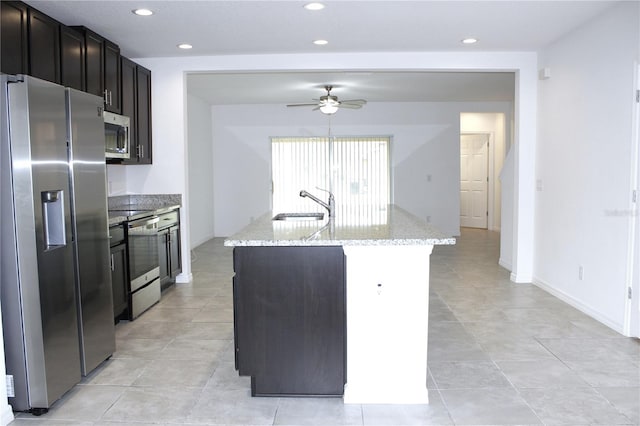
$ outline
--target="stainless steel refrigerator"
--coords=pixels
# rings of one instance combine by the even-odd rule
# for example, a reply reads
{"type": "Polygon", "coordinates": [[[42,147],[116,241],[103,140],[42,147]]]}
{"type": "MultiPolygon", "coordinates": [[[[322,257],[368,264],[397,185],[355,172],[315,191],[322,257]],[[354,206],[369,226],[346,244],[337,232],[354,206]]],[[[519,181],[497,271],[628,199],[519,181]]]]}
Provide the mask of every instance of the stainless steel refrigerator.
{"type": "Polygon", "coordinates": [[[26,76],[2,76],[1,111],[2,134],[0,180],[0,240],[2,256],[0,291],[7,375],[13,376],[14,395],[8,399],[14,410],[39,412],[47,409],[86,374],[111,355],[115,349],[115,331],[113,322],[110,276],[102,100],[98,97],[26,76]]]}

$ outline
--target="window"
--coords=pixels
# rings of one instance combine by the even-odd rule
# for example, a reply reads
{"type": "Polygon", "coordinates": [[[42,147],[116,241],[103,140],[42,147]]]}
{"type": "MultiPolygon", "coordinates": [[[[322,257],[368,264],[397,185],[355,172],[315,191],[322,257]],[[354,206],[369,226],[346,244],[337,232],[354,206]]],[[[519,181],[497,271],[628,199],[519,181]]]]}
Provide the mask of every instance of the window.
{"type": "Polygon", "coordinates": [[[386,207],[390,201],[389,137],[315,137],[273,137],[272,141],[273,212],[300,212],[323,211],[322,207],[309,199],[299,197],[300,190],[304,189],[326,201],[328,196],[318,189],[332,190],[336,203],[336,220],[342,224],[356,224],[366,217],[369,221],[380,215],[381,220],[386,220],[386,207]]]}

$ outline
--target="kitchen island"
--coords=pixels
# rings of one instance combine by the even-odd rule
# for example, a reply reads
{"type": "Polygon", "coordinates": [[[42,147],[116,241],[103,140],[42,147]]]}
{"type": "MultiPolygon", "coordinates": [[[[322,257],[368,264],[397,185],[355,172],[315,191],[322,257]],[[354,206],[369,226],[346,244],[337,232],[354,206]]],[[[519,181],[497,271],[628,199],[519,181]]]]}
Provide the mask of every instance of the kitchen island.
{"type": "Polygon", "coordinates": [[[225,245],[234,247],[234,334],[237,371],[252,378],[252,395],[270,395],[343,396],[346,403],[428,403],[427,380],[427,349],[429,278],[429,258],[434,245],[450,245],[456,242],[399,207],[391,205],[347,214],[337,213],[333,220],[272,220],[273,214],[264,215],[225,241],[225,245]]]}

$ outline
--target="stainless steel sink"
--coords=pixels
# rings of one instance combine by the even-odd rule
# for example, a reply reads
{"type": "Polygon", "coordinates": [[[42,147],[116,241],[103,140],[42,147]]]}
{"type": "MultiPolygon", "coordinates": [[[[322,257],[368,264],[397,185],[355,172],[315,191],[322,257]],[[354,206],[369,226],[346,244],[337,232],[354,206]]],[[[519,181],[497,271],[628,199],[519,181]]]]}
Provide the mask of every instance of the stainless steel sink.
{"type": "Polygon", "coordinates": [[[271,219],[277,221],[318,221],[324,219],[324,213],[279,213],[271,219]]]}

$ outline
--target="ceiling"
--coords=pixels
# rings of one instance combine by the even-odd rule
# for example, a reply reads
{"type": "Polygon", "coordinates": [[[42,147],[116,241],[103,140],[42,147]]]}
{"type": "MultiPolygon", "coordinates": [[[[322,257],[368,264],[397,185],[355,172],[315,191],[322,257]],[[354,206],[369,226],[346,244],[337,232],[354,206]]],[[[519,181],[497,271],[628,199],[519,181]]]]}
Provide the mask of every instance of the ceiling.
{"type": "MultiPolygon", "coordinates": [[[[569,1],[407,1],[325,0],[325,9],[313,12],[302,8],[308,1],[240,0],[231,1],[213,0],[187,1],[163,0],[70,0],[40,1],[26,0],[29,4],[67,25],[85,25],[119,45],[123,55],[132,58],[223,55],[419,51],[537,51],[612,6],[614,1],[573,0],[569,1]],[[140,6],[155,11],[151,17],[140,17],[131,12],[140,6]],[[463,45],[461,39],[472,36],[480,41],[473,45],[463,45]],[[175,47],[180,43],[191,43],[194,49],[182,50],[175,47]],[[326,39],[329,43],[323,47],[312,44],[315,39],[326,39]]],[[[340,98],[362,98],[372,101],[509,101],[513,99],[513,73],[415,73],[375,72],[366,73],[333,72],[329,73],[201,74],[189,76],[188,90],[213,104],[307,102],[323,94],[322,86],[329,83],[337,87],[332,93],[340,98]]]]}

